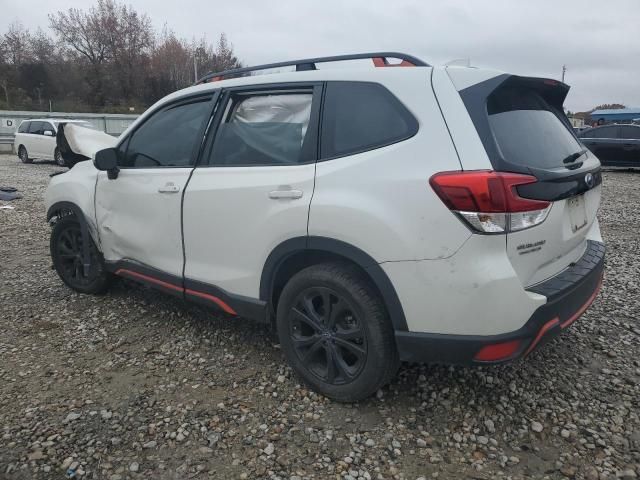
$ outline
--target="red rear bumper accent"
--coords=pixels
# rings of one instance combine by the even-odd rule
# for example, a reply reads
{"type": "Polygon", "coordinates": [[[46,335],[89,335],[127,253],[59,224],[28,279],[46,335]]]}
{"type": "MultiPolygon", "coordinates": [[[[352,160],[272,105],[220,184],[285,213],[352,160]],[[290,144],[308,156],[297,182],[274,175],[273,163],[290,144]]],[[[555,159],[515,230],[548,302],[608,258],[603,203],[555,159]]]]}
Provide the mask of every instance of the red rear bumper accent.
{"type": "Polygon", "coordinates": [[[597,296],[602,286],[603,280],[603,276],[601,276],[596,288],[591,296],[589,297],[585,303],[576,313],[566,320],[560,325],[562,329],[566,328],[578,319],[588,308],[593,302],[597,296]]]}
{"type": "Polygon", "coordinates": [[[561,323],[558,317],[553,318],[544,324],[525,352],[523,356],[527,355],[534,350],[537,345],[549,331],[557,327],[562,330],[568,327],[573,323],[586,311],[596,298],[601,288],[603,281],[603,276],[601,275],[598,283],[594,291],[584,304],[572,315],[568,319],[561,323]]]}

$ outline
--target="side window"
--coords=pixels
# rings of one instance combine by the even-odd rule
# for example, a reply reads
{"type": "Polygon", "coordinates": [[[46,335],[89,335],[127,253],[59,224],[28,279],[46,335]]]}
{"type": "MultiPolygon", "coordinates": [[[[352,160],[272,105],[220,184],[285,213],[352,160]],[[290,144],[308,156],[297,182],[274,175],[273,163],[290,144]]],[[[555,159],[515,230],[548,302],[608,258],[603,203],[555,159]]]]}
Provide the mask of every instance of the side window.
{"type": "Polygon", "coordinates": [[[315,128],[310,125],[312,115],[313,91],[304,92],[248,94],[244,93],[230,95],[217,131],[209,159],[209,165],[222,166],[291,165],[315,160],[315,128]]]}
{"type": "Polygon", "coordinates": [[[601,127],[592,130],[585,134],[585,138],[617,138],[617,127],[601,127]]]}
{"type": "Polygon", "coordinates": [[[44,131],[44,122],[35,121],[30,123],[29,132],[29,133],[34,134],[43,135],[44,131]]]}
{"type": "Polygon", "coordinates": [[[49,131],[53,133],[54,135],[55,131],[55,130],[53,126],[50,122],[43,122],[43,134],[45,130],[46,131],[49,131]]]}
{"type": "Polygon", "coordinates": [[[129,168],[178,167],[193,165],[195,161],[194,148],[201,139],[201,129],[210,112],[210,97],[172,105],[155,113],[143,123],[123,144],[126,149],[120,160],[120,167],[129,168]]]}
{"type": "Polygon", "coordinates": [[[383,86],[375,83],[355,82],[328,82],[326,89],[323,113],[321,151],[321,158],[331,158],[360,152],[377,148],[401,141],[414,135],[418,129],[417,121],[401,102],[383,86]]]}
{"type": "Polygon", "coordinates": [[[27,133],[31,122],[25,121],[20,124],[18,131],[18,133],[27,133]]]}
{"type": "Polygon", "coordinates": [[[622,128],[621,126],[621,134],[620,138],[627,139],[640,139],[640,127],[627,126],[623,126],[622,128]]]}

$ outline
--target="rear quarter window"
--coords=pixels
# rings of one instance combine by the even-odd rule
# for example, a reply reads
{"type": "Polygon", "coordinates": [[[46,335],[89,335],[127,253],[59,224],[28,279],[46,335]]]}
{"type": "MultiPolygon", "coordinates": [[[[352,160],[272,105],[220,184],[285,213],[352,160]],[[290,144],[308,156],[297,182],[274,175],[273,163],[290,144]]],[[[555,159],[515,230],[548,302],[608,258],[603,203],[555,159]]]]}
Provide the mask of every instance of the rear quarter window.
{"type": "Polygon", "coordinates": [[[22,122],[19,127],[18,132],[19,133],[28,133],[30,122],[22,122]]]}
{"type": "Polygon", "coordinates": [[[414,135],[418,129],[418,122],[402,103],[388,90],[380,84],[363,82],[329,82],[326,87],[323,111],[321,147],[321,158],[328,159],[371,150],[402,141],[414,135]]]}

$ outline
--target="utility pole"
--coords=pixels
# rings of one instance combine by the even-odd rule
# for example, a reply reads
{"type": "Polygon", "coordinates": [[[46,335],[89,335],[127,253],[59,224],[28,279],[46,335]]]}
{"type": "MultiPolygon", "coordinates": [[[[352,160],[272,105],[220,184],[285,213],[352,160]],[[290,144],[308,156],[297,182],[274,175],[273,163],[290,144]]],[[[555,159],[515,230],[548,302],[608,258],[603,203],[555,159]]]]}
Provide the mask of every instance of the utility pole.
{"type": "Polygon", "coordinates": [[[565,74],[567,69],[565,64],[564,66],[563,64],[562,69],[562,81],[564,84],[565,80],[565,74]]]}
{"type": "Polygon", "coordinates": [[[195,54],[194,55],[194,74],[195,76],[194,83],[198,81],[197,61],[197,58],[195,54]]]}

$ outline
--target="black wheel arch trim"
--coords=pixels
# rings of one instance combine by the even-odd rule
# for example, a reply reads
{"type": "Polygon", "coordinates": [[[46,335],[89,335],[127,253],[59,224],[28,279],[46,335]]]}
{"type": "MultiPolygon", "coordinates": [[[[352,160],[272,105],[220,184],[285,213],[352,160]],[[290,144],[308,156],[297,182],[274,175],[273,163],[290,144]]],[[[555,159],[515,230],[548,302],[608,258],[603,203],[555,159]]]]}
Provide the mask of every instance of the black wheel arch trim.
{"type": "Polygon", "coordinates": [[[278,270],[286,259],[295,254],[307,251],[317,251],[335,254],[352,261],[368,274],[370,279],[381,294],[395,331],[407,331],[408,327],[402,306],[396,291],[389,278],[380,265],[368,254],[357,247],[345,242],[327,237],[315,236],[306,237],[297,237],[286,240],[274,248],[267,258],[262,272],[260,284],[260,300],[269,304],[272,297],[274,283],[278,270]]]}

